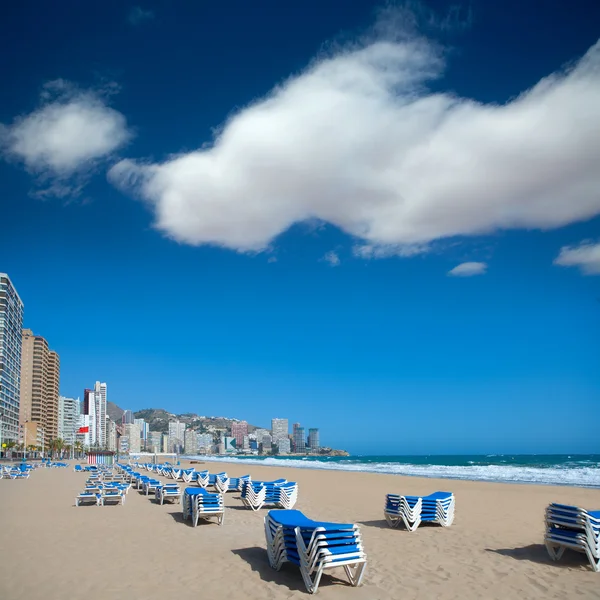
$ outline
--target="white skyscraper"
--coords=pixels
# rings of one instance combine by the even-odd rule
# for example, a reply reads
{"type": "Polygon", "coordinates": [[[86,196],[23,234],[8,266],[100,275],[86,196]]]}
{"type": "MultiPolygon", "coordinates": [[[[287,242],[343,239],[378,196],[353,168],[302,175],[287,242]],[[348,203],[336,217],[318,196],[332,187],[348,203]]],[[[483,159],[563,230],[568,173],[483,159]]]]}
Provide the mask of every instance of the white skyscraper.
{"type": "Polygon", "coordinates": [[[84,426],[89,427],[89,441],[88,445],[92,446],[107,447],[107,441],[106,411],[107,397],[107,384],[97,381],[93,389],[87,389],[84,391],[83,414],[89,417],[87,420],[89,424],[84,426]]]}
{"type": "Polygon", "coordinates": [[[272,421],[272,440],[273,444],[278,444],[280,439],[288,439],[288,419],[274,418],[272,421]]]}
{"type": "Polygon", "coordinates": [[[19,438],[19,421],[21,378],[22,331],[23,317],[23,304],[8,275],[0,272],[0,442],[17,442],[19,438]]]}
{"type": "Polygon", "coordinates": [[[168,438],[169,452],[174,452],[179,453],[183,450],[185,434],[186,424],[178,421],[169,422],[169,427],[168,438]]]}

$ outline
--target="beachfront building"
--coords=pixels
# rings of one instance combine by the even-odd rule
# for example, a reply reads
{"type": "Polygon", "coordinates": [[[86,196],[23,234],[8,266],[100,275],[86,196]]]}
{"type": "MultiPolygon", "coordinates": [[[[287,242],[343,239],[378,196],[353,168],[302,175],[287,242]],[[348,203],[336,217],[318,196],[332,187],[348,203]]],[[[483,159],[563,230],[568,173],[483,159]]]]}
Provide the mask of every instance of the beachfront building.
{"type": "Polygon", "coordinates": [[[169,436],[166,432],[162,434],[161,443],[161,452],[166,453],[170,452],[169,451],[169,436]]]}
{"type": "Polygon", "coordinates": [[[93,389],[85,389],[82,411],[82,414],[88,416],[87,423],[89,436],[85,439],[89,442],[85,445],[105,448],[107,444],[107,430],[106,426],[107,406],[107,384],[97,381],[93,389]]]}
{"type": "Polygon", "coordinates": [[[107,441],[107,446],[106,444],[107,450],[115,452],[117,449],[117,427],[115,422],[107,416],[106,419],[107,441]]]}
{"type": "Polygon", "coordinates": [[[213,449],[214,441],[213,435],[210,433],[197,433],[197,447],[198,451],[205,454],[207,453],[211,453],[213,449]]]}
{"type": "Polygon", "coordinates": [[[245,421],[233,421],[231,427],[231,436],[235,438],[238,449],[243,447],[243,438],[248,435],[248,423],[245,421]]]}
{"type": "Polygon", "coordinates": [[[272,437],[272,443],[278,445],[281,439],[288,439],[288,419],[274,418],[272,421],[271,435],[272,437]]]}
{"type": "Polygon", "coordinates": [[[153,453],[158,453],[162,452],[162,432],[150,431],[148,435],[146,450],[153,453]]]}
{"type": "Polygon", "coordinates": [[[21,425],[31,421],[39,424],[43,429],[46,442],[57,438],[59,434],[59,393],[60,361],[57,353],[49,349],[47,341],[41,336],[34,335],[31,329],[23,329],[21,336],[21,358],[19,420],[21,425]]]}
{"type": "Polygon", "coordinates": [[[23,304],[8,275],[0,272],[0,442],[17,442],[19,438],[21,369],[22,340],[23,304]]]}
{"type": "Polygon", "coordinates": [[[195,430],[191,429],[187,429],[184,434],[184,451],[186,455],[193,455],[197,454],[198,450],[198,446],[197,444],[198,440],[198,436],[195,430]]]}
{"type": "Polygon", "coordinates": [[[59,395],[58,420],[58,437],[62,439],[66,445],[72,446],[75,444],[79,418],[80,408],[80,403],[79,399],[65,397],[59,395]]]}
{"type": "Polygon", "coordinates": [[[140,430],[141,444],[143,450],[146,446],[149,430],[149,424],[143,419],[138,419],[134,419],[134,423],[139,426],[140,430]]]}
{"type": "Polygon", "coordinates": [[[32,446],[42,451],[46,446],[46,442],[44,434],[44,429],[40,423],[32,421],[28,421],[20,425],[19,442],[25,449],[31,449],[32,446]]]}
{"type": "Polygon", "coordinates": [[[318,452],[320,448],[319,432],[319,428],[309,428],[308,442],[309,450],[312,452],[318,452]]]}
{"type": "Polygon", "coordinates": [[[124,427],[124,436],[128,438],[129,453],[141,452],[141,434],[139,425],[134,423],[132,424],[126,424],[124,427]]]}
{"type": "Polygon", "coordinates": [[[287,438],[280,438],[278,442],[278,453],[281,454],[289,454],[291,450],[291,446],[289,437],[287,438]]]}
{"type": "Polygon", "coordinates": [[[124,425],[129,424],[133,424],[135,420],[133,412],[130,410],[126,410],[123,412],[122,419],[122,424],[124,425]]]}
{"type": "Polygon", "coordinates": [[[242,449],[245,450],[250,450],[250,439],[248,435],[244,435],[246,436],[243,436],[242,445],[242,449]]]}
{"type": "Polygon", "coordinates": [[[300,426],[300,423],[294,423],[293,428],[292,439],[294,452],[299,453],[305,453],[306,449],[305,428],[300,426]]]}
{"type": "Polygon", "coordinates": [[[179,454],[183,451],[186,425],[186,424],[177,420],[169,422],[168,436],[169,440],[168,444],[169,448],[166,452],[173,452],[179,454]]]}
{"type": "Polygon", "coordinates": [[[265,434],[260,441],[261,446],[263,454],[267,454],[271,452],[272,450],[272,445],[273,441],[272,438],[270,434],[265,434]]]}

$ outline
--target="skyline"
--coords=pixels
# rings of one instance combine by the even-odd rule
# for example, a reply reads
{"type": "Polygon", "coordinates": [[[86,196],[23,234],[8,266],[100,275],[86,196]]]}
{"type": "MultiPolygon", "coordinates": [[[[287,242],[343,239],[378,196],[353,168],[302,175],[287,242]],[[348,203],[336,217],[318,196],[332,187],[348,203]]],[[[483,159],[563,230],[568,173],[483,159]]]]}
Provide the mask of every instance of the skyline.
{"type": "Polygon", "coordinates": [[[450,2],[435,2],[385,10],[370,2],[282,7],[267,1],[264,14],[236,2],[227,12],[216,6],[170,6],[163,2],[83,8],[72,2],[65,21],[46,6],[38,10],[49,31],[38,30],[15,5],[0,24],[1,49],[19,59],[0,68],[9,91],[0,107],[0,269],[8,274],[25,305],[23,326],[45,337],[61,358],[61,396],[81,397],[87,381],[107,381],[115,404],[133,409],[163,408],[175,413],[211,411],[262,426],[281,413],[291,422],[316,422],[331,446],[365,454],[370,447],[397,454],[548,452],[594,452],[596,436],[591,422],[579,422],[555,443],[556,415],[567,406],[576,415],[594,409],[600,396],[600,210],[597,156],[600,151],[600,45],[593,25],[600,8],[576,1],[568,10],[549,5],[542,15],[511,0],[502,10],[474,0],[469,10],[452,12],[450,2]],[[343,436],[358,429],[365,433],[353,448],[343,436]]]}

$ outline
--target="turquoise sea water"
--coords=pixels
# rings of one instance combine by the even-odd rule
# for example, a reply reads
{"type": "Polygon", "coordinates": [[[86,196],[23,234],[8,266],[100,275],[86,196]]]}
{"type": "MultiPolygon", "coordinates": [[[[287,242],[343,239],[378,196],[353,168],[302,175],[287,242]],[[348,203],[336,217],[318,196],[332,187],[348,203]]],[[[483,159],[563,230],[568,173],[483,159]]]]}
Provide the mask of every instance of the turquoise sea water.
{"type": "Polygon", "coordinates": [[[426,477],[514,483],[527,483],[591,487],[600,489],[600,454],[578,455],[513,455],[409,456],[372,456],[360,455],[345,457],[214,457],[199,456],[187,457],[208,461],[234,461],[247,464],[284,465],[303,468],[324,469],[370,472],[426,477]]]}

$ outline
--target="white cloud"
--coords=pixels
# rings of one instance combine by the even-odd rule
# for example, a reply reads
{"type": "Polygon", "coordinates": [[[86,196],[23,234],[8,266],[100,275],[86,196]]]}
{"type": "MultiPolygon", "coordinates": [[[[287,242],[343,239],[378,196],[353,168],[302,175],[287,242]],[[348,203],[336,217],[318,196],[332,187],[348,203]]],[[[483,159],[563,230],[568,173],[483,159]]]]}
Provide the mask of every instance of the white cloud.
{"type": "Polygon", "coordinates": [[[600,275],[600,243],[595,243],[585,241],[576,246],[566,246],[562,247],[558,256],[554,261],[555,265],[570,267],[578,267],[584,275],[600,275]]]}
{"type": "Polygon", "coordinates": [[[261,250],[293,224],[315,218],[335,226],[362,241],[365,255],[413,254],[415,249],[426,250],[432,241],[457,236],[481,235],[500,229],[552,229],[600,215],[600,42],[569,70],[549,76],[504,106],[484,104],[447,93],[432,93],[423,88],[428,80],[442,75],[444,64],[435,46],[420,38],[406,37],[400,41],[381,40],[316,61],[303,72],[273,89],[265,98],[237,112],[223,126],[211,145],[202,147],[155,164],[122,160],[108,174],[112,182],[141,196],[154,208],[157,228],[178,241],[191,244],[213,244],[242,251],[261,250]]]}
{"type": "Polygon", "coordinates": [[[487,269],[487,264],[484,262],[466,262],[458,265],[449,271],[448,274],[450,276],[461,277],[468,277],[473,276],[480,275],[485,273],[487,269]]]}
{"type": "Polygon", "coordinates": [[[327,262],[330,266],[334,267],[340,265],[341,261],[338,254],[337,253],[333,251],[328,251],[322,258],[323,261],[327,262]]]}
{"type": "Polygon", "coordinates": [[[47,188],[41,195],[65,196],[80,191],[86,176],[94,169],[100,159],[106,158],[131,138],[124,115],[106,105],[105,94],[101,92],[80,90],[65,80],[57,80],[46,84],[41,95],[42,105],[29,114],[19,117],[10,126],[0,126],[0,146],[6,159],[23,163],[27,170],[39,176],[47,188]]]}
{"type": "Polygon", "coordinates": [[[146,10],[138,6],[134,6],[129,13],[128,18],[129,22],[133,25],[137,25],[142,22],[153,19],[155,15],[152,10],[146,10]]]}

